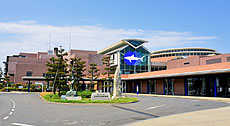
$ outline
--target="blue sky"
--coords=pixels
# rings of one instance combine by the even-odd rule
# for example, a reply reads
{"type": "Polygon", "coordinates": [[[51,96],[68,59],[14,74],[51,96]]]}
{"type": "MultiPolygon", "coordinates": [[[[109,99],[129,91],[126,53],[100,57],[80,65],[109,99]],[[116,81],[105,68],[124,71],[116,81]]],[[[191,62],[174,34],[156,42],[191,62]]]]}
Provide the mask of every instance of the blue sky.
{"type": "Polygon", "coordinates": [[[139,38],[148,40],[149,42],[146,46],[152,51],[168,48],[185,47],[202,47],[213,48],[222,53],[228,53],[230,45],[230,1],[228,0],[142,0],[64,0],[39,0],[35,1],[29,0],[0,0],[0,40],[1,48],[0,61],[5,60],[6,55],[18,54],[20,52],[30,52],[43,51],[47,50],[47,42],[51,33],[51,48],[61,45],[68,50],[68,44],[70,40],[69,33],[71,25],[72,42],[71,47],[74,49],[82,49],[99,50],[124,38],[139,38]]]}

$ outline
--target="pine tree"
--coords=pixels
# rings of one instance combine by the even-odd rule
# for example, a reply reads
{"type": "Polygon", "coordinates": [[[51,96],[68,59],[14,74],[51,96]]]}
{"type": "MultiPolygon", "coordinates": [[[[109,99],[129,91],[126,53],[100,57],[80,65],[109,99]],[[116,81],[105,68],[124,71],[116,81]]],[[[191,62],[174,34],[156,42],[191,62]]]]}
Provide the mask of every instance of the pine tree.
{"type": "Polygon", "coordinates": [[[104,70],[106,71],[102,74],[105,75],[106,75],[108,76],[104,78],[104,80],[108,80],[110,88],[112,85],[112,79],[111,74],[114,74],[114,68],[110,66],[112,65],[112,64],[110,60],[110,56],[107,56],[103,57],[102,61],[105,66],[104,70]]]}
{"type": "Polygon", "coordinates": [[[2,82],[2,78],[3,72],[1,66],[0,68],[0,84],[2,82]]]}
{"type": "Polygon", "coordinates": [[[85,76],[84,73],[85,69],[86,71],[85,66],[86,66],[85,63],[87,62],[83,61],[82,60],[81,58],[71,58],[71,62],[72,74],[71,76],[73,76],[73,83],[72,87],[75,87],[77,92],[78,91],[81,89],[79,89],[80,85],[80,79],[81,81],[84,76],[85,76]],[[75,85],[76,83],[76,87],[75,85]]]}
{"type": "Polygon", "coordinates": [[[90,87],[91,90],[94,89],[94,81],[99,77],[100,73],[98,73],[99,69],[97,68],[97,64],[90,64],[90,66],[88,71],[89,75],[88,73],[88,78],[89,78],[91,82],[90,87]]]}
{"type": "Polygon", "coordinates": [[[64,52],[64,49],[60,49],[58,52],[57,57],[52,57],[51,56],[50,61],[47,62],[48,70],[46,78],[52,80],[53,80],[53,91],[55,95],[57,87],[59,92],[58,93],[60,97],[60,95],[61,87],[64,86],[66,87],[67,83],[67,79],[68,73],[67,66],[68,66],[66,62],[69,60],[63,58],[65,57],[63,56],[67,55],[67,52],[64,52]]]}

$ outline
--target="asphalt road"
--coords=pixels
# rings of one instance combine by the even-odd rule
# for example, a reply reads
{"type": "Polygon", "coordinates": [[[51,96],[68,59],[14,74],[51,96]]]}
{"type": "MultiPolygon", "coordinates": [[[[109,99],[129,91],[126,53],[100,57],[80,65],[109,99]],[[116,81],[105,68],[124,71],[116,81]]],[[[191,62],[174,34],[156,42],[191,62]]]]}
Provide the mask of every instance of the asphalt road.
{"type": "Polygon", "coordinates": [[[131,123],[142,120],[175,114],[207,109],[215,108],[224,107],[229,105],[229,103],[216,102],[212,101],[206,101],[186,99],[172,98],[166,98],[143,96],[138,96],[140,102],[128,104],[108,104],[104,105],[100,104],[91,105],[81,104],[57,104],[44,102],[39,96],[39,94],[18,94],[0,93],[0,125],[3,126],[114,126],[126,124],[131,123]]]}

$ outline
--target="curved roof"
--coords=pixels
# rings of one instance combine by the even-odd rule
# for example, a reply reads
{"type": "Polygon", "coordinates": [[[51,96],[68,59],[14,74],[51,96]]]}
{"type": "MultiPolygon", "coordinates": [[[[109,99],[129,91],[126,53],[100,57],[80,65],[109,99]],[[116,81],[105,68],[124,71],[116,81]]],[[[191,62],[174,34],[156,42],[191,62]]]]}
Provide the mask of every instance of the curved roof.
{"type": "MultiPolygon", "coordinates": [[[[212,52],[216,52],[216,50],[208,48],[196,47],[188,47],[184,48],[178,48],[166,49],[155,51],[150,54],[152,54],[159,53],[165,51],[171,51],[175,50],[188,49],[201,49],[210,50],[212,52]]],[[[193,50],[192,52],[194,52],[193,50]]],[[[190,52],[190,51],[189,50],[189,52],[190,52]]],[[[199,50],[199,52],[200,52],[200,51],[199,50]]],[[[203,52],[203,51],[202,50],[202,52],[203,52]]]]}

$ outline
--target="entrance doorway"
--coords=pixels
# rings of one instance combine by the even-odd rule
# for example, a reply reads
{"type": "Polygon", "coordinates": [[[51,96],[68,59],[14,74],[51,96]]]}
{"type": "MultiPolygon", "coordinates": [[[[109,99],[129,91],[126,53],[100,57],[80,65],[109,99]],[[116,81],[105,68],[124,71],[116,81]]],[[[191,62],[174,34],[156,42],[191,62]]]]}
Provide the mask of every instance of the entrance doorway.
{"type": "Polygon", "coordinates": [[[156,94],[156,80],[149,80],[149,94],[156,94]]]}
{"type": "Polygon", "coordinates": [[[165,94],[168,95],[174,95],[174,79],[165,79],[165,85],[164,83],[165,89],[165,94]]]}
{"type": "Polygon", "coordinates": [[[121,93],[126,93],[126,81],[121,81],[121,93]]]}

